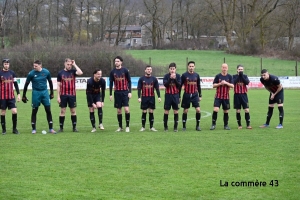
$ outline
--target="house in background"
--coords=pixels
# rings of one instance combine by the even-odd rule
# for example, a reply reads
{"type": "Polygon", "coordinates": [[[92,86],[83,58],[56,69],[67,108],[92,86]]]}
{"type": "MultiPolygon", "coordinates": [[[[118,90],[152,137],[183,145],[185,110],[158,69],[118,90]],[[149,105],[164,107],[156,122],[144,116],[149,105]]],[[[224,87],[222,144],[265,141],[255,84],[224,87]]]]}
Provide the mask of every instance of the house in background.
{"type": "MultiPolygon", "coordinates": [[[[136,25],[129,25],[125,26],[121,26],[120,29],[119,42],[119,46],[121,46],[124,48],[140,47],[145,46],[152,46],[152,40],[150,31],[144,26],[136,25]]],[[[119,27],[115,26],[111,28],[108,27],[106,28],[105,41],[110,43],[108,44],[113,45],[116,43],[118,28],[119,27]]]]}

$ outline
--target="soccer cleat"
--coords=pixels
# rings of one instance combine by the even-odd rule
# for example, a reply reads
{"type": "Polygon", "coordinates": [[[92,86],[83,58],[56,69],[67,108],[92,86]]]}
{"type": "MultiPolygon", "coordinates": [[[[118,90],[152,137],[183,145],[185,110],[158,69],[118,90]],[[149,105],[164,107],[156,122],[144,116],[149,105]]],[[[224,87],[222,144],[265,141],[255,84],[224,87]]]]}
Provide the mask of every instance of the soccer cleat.
{"type": "Polygon", "coordinates": [[[104,128],[103,124],[99,124],[99,128],[100,130],[104,130],[104,128]]]}
{"type": "Polygon", "coordinates": [[[238,126],[238,129],[242,129],[242,126],[238,126]]]}
{"type": "Polygon", "coordinates": [[[210,130],[215,130],[216,126],[217,125],[212,125],[210,128],[210,130]]]}
{"type": "Polygon", "coordinates": [[[36,130],[32,130],[32,134],[36,134],[36,130]]]}
{"type": "Polygon", "coordinates": [[[201,131],[201,130],[200,126],[197,126],[196,129],[196,131],[201,131]]]}
{"type": "Polygon", "coordinates": [[[153,127],[149,129],[151,130],[150,131],[156,132],[157,130],[153,127]]]}
{"type": "Polygon", "coordinates": [[[264,124],[258,127],[262,128],[268,128],[270,126],[268,124],[264,124]]]}
{"type": "Polygon", "coordinates": [[[282,129],[283,127],[282,123],[281,125],[280,123],[277,127],[276,125],[276,129],[282,129]]]}
{"type": "Polygon", "coordinates": [[[62,133],[63,131],[63,129],[60,129],[56,132],[58,133],[62,133]]]}
{"type": "Polygon", "coordinates": [[[15,129],[11,132],[14,134],[19,134],[19,131],[16,129],[15,129]]]}
{"type": "Polygon", "coordinates": [[[126,127],[125,130],[125,132],[130,132],[130,131],[129,127],[126,127]]]}
{"type": "Polygon", "coordinates": [[[53,129],[49,129],[49,133],[54,134],[56,134],[56,131],[53,129]]]}
{"type": "Polygon", "coordinates": [[[245,128],[247,129],[252,129],[252,127],[250,125],[245,128]]]}
{"type": "Polygon", "coordinates": [[[6,134],[6,130],[2,130],[2,135],[5,135],[6,134]]]}
{"type": "Polygon", "coordinates": [[[168,127],[164,127],[164,131],[167,132],[168,131],[168,127]]]}
{"type": "Polygon", "coordinates": [[[119,132],[123,131],[123,128],[119,127],[115,132],[119,132]]]}
{"type": "Polygon", "coordinates": [[[73,132],[80,132],[75,128],[73,128],[73,132]]]}
{"type": "Polygon", "coordinates": [[[90,131],[93,133],[97,131],[96,128],[94,128],[90,131]]]}
{"type": "Polygon", "coordinates": [[[145,130],[145,128],[143,126],[140,130],[140,132],[146,131],[145,130]]]}
{"type": "Polygon", "coordinates": [[[227,124],[225,127],[224,125],[224,130],[230,130],[230,128],[227,124]]]}
{"type": "Polygon", "coordinates": [[[186,131],[186,128],[182,128],[182,131],[186,131]]]}
{"type": "Polygon", "coordinates": [[[174,132],[178,132],[178,129],[176,128],[174,128],[174,132]]]}

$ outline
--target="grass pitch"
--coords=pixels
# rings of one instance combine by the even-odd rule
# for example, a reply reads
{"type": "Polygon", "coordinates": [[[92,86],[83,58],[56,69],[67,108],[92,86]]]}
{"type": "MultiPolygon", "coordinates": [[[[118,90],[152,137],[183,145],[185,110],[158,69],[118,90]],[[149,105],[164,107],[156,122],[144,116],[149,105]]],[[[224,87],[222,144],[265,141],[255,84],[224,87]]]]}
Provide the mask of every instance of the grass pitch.
{"type": "MultiPolygon", "coordinates": [[[[272,58],[263,58],[261,62],[261,57],[245,56],[231,54],[227,54],[223,51],[215,51],[193,50],[127,50],[126,53],[131,55],[135,58],[143,61],[148,64],[151,62],[151,65],[164,67],[164,72],[167,73],[168,71],[168,67],[171,62],[175,62],[177,65],[177,72],[181,74],[186,71],[187,64],[187,60],[190,61],[192,60],[196,62],[196,72],[200,74],[201,77],[207,76],[211,77],[211,76],[221,72],[221,65],[224,61],[228,64],[229,68],[229,74],[236,74],[236,65],[241,64],[244,66],[245,72],[248,76],[260,76],[261,69],[267,69],[272,74],[279,76],[296,76],[296,62],[289,60],[283,60],[272,58]]],[[[297,73],[299,76],[299,66],[297,66],[297,73]]],[[[158,76],[162,76],[165,74],[160,74],[158,76]]],[[[123,62],[126,63],[126,60],[123,62]]]]}
{"type": "MultiPolygon", "coordinates": [[[[141,125],[141,113],[135,90],[130,101],[131,117],[130,133],[116,133],[117,126],[116,111],[107,96],[104,107],[104,122],[105,130],[92,133],[87,105],[84,91],[79,91],[77,100],[78,104],[77,110],[79,134],[72,132],[70,115],[67,111],[64,133],[53,135],[49,134],[43,135],[40,131],[47,130],[46,116],[43,107],[39,109],[36,135],[32,135],[30,121],[31,110],[30,103],[18,103],[18,128],[21,134],[15,135],[11,133],[11,112],[7,112],[7,134],[0,137],[1,152],[0,157],[0,199],[157,199],[299,199],[298,185],[300,180],[299,116],[300,112],[297,106],[299,94],[299,90],[285,90],[285,108],[284,129],[276,130],[275,127],[278,123],[278,111],[275,107],[270,128],[262,129],[257,127],[265,122],[268,102],[268,92],[264,90],[249,90],[251,122],[254,130],[238,130],[234,110],[230,111],[229,125],[232,130],[223,130],[222,112],[218,113],[217,130],[210,131],[212,106],[215,90],[204,90],[201,104],[202,114],[201,124],[202,132],[195,131],[195,111],[192,107],[188,113],[187,132],[163,132],[163,103],[157,103],[157,108],[154,115],[156,132],[149,132],[149,122],[147,121],[147,131],[139,132],[141,125]],[[265,182],[266,186],[241,186],[245,182],[265,182]]],[[[52,99],[52,108],[55,130],[59,127],[58,122],[59,108],[56,102],[52,99]]],[[[169,115],[169,127],[173,126],[173,114],[169,115]]],[[[242,124],[246,127],[242,112],[243,119],[242,124]]],[[[180,131],[182,126],[180,121],[179,125],[180,131]]],[[[181,120],[182,108],[179,116],[181,120]]]]}

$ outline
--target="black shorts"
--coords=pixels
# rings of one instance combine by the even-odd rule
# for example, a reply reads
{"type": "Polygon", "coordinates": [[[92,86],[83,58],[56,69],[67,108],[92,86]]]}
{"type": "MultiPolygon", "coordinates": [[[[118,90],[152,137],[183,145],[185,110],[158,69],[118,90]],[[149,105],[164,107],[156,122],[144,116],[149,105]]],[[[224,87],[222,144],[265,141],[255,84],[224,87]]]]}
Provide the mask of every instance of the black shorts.
{"type": "Polygon", "coordinates": [[[120,110],[120,108],[129,106],[129,102],[128,93],[130,92],[126,91],[115,91],[114,94],[114,106],[115,108],[119,108],[120,110]]]}
{"type": "Polygon", "coordinates": [[[92,97],[93,102],[91,103],[88,102],[90,101],[87,101],[88,107],[93,107],[93,105],[91,104],[95,103],[96,105],[97,102],[101,102],[101,99],[100,94],[93,94],[92,97]]]}
{"type": "Polygon", "coordinates": [[[8,109],[17,108],[15,99],[1,99],[0,101],[1,105],[1,109],[4,110],[6,110],[8,107],[8,109]]]}
{"type": "Polygon", "coordinates": [[[249,104],[248,97],[246,93],[242,94],[234,94],[234,109],[241,109],[242,106],[243,108],[244,109],[249,108],[249,104]]]}
{"type": "Polygon", "coordinates": [[[223,111],[224,110],[229,110],[230,108],[230,103],[229,99],[223,99],[215,98],[214,103],[214,107],[219,107],[219,109],[222,104],[223,111]]]}
{"type": "Polygon", "coordinates": [[[275,103],[279,104],[283,104],[284,100],[284,93],[283,88],[278,94],[277,92],[277,96],[276,94],[273,100],[270,99],[271,95],[271,94],[270,92],[269,99],[269,104],[275,104],[275,103]]]}
{"type": "Polygon", "coordinates": [[[174,110],[179,110],[179,94],[165,94],[165,98],[164,107],[165,110],[170,110],[172,106],[173,111],[174,110]]]}
{"type": "Polygon", "coordinates": [[[198,93],[190,94],[184,93],[183,96],[181,106],[182,108],[186,109],[190,108],[190,103],[192,103],[192,107],[196,107],[194,108],[200,107],[199,101],[199,97],[198,93]]]}
{"type": "Polygon", "coordinates": [[[141,104],[140,108],[143,110],[147,110],[148,108],[151,109],[155,109],[155,97],[153,96],[151,97],[141,97],[141,104]]]}
{"type": "Polygon", "coordinates": [[[74,95],[61,95],[60,97],[61,101],[59,105],[59,107],[64,108],[66,108],[68,105],[71,108],[75,108],[77,106],[76,103],[76,96],[74,95]]]}

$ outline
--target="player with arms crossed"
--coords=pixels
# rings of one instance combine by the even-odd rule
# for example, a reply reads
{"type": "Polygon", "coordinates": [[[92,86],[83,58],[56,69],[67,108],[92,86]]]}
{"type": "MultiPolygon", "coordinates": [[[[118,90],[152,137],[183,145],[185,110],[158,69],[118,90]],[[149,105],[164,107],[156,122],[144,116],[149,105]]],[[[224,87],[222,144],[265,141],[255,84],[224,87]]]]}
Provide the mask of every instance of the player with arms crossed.
{"type": "Polygon", "coordinates": [[[230,130],[230,128],[228,125],[229,116],[228,113],[230,108],[229,93],[230,88],[234,88],[232,77],[228,72],[228,65],[224,62],[221,66],[221,73],[217,74],[214,79],[213,84],[213,88],[216,88],[216,92],[215,96],[213,113],[212,118],[212,125],[210,129],[211,130],[215,130],[216,126],[217,117],[221,104],[223,109],[224,115],[223,114],[224,129],[226,130],[230,130]]]}
{"type": "Polygon", "coordinates": [[[102,123],[103,116],[103,112],[102,108],[104,105],[106,82],[102,77],[102,70],[98,69],[93,72],[93,77],[89,78],[87,82],[86,94],[88,107],[89,107],[90,116],[90,120],[93,128],[91,132],[96,132],[95,119],[94,110],[97,109],[98,111],[99,126],[100,130],[104,130],[104,127],[102,123]]]}
{"type": "Polygon", "coordinates": [[[112,89],[114,85],[114,107],[117,108],[117,117],[119,125],[119,128],[115,131],[118,132],[123,131],[122,120],[122,107],[124,107],[126,124],[126,128],[125,130],[126,132],[130,132],[129,124],[130,120],[129,100],[132,96],[131,91],[131,78],[128,69],[122,66],[123,60],[122,56],[118,56],[114,58],[115,68],[111,71],[110,76],[110,82],[109,86],[110,92],[110,100],[111,102],[113,98],[112,95],[112,89]]]}
{"type": "Polygon", "coordinates": [[[0,72],[0,97],[1,111],[1,115],[2,135],[6,134],[6,121],[5,117],[7,108],[11,110],[12,114],[12,120],[13,128],[12,132],[15,134],[19,134],[19,132],[17,129],[17,109],[15,97],[14,92],[14,86],[17,93],[17,101],[19,102],[21,98],[20,99],[20,94],[18,85],[14,71],[10,70],[10,60],[8,59],[3,59],[2,64],[3,68],[0,72]]]}
{"type": "Polygon", "coordinates": [[[33,66],[33,70],[28,73],[27,77],[26,82],[24,86],[22,98],[23,103],[27,103],[28,100],[26,96],[27,89],[30,82],[32,82],[32,111],[31,120],[32,130],[32,134],[36,134],[36,117],[39,107],[41,103],[43,104],[46,112],[49,129],[49,133],[56,134],[56,132],[53,128],[52,113],[51,114],[50,103],[50,99],[54,99],[53,89],[53,85],[50,72],[46,69],[42,67],[42,62],[39,60],[35,60],[33,66]],[[47,81],[48,81],[50,89],[50,95],[49,95],[47,87],[47,81]]]}
{"type": "Polygon", "coordinates": [[[158,131],[153,127],[154,121],[154,116],[153,112],[155,108],[155,97],[154,90],[155,88],[158,98],[158,102],[161,102],[159,86],[157,78],[151,75],[152,73],[152,67],[148,65],[148,66],[145,67],[145,75],[139,78],[138,83],[137,90],[138,88],[138,102],[141,103],[142,115],[142,127],[139,131],[145,131],[145,124],[146,122],[147,108],[149,112],[149,116],[150,130],[153,131],[158,131]]]}
{"type": "Polygon", "coordinates": [[[172,108],[174,112],[174,132],[178,132],[178,113],[180,100],[179,97],[179,93],[181,84],[181,80],[180,75],[176,73],[176,64],[174,63],[170,63],[169,66],[169,73],[165,74],[164,78],[163,79],[163,83],[165,87],[165,91],[164,112],[164,118],[163,116],[164,122],[164,131],[168,131],[168,117],[170,109],[172,108]]]}
{"type": "Polygon", "coordinates": [[[233,75],[234,91],[234,107],[236,110],[236,117],[238,125],[238,129],[242,129],[241,120],[241,116],[240,111],[241,113],[241,108],[242,106],[245,112],[245,118],[247,126],[247,129],[252,129],[251,125],[250,127],[250,122],[249,103],[247,94],[248,90],[247,86],[249,83],[250,82],[248,76],[245,74],[243,74],[244,68],[242,65],[238,65],[237,68],[237,74],[235,75],[233,75]]]}
{"type": "Polygon", "coordinates": [[[264,128],[269,127],[269,124],[272,117],[275,103],[277,103],[278,108],[279,112],[279,123],[277,127],[276,125],[276,129],[282,129],[283,127],[284,110],[283,108],[284,96],[284,92],[283,87],[278,78],[279,77],[269,74],[268,71],[264,68],[261,72],[261,76],[260,80],[261,82],[270,93],[269,98],[269,103],[267,116],[266,123],[261,126],[260,127],[260,128],[264,128]]]}
{"type": "Polygon", "coordinates": [[[202,98],[201,87],[200,78],[199,74],[195,72],[195,62],[193,61],[189,61],[188,64],[188,71],[182,74],[181,77],[181,87],[184,86],[184,92],[181,104],[181,106],[184,110],[182,115],[183,131],[186,131],[186,127],[187,115],[191,102],[193,107],[195,107],[196,113],[196,129],[197,131],[201,131],[200,125],[199,127],[201,117],[200,106],[200,102],[202,98]]]}
{"type": "Polygon", "coordinates": [[[64,69],[59,72],[57,76],[57,101],[60,107],[61,107],[60,112],[59,120],[60,128],[57,132],[63,132],[65,118],[66,108],[68,106],[70,107],[71,117],[73,132],[79,132],[76,128],[77,123],[76,106],[76,87],[75,89],[76,76],[79,76],[83,74],[82,70],[76,65],[75,60],[71,60],[70,58],[66,58],[64,64],[64,69]],[[71,69],[73,65],[75,69],[71,69]]]}

